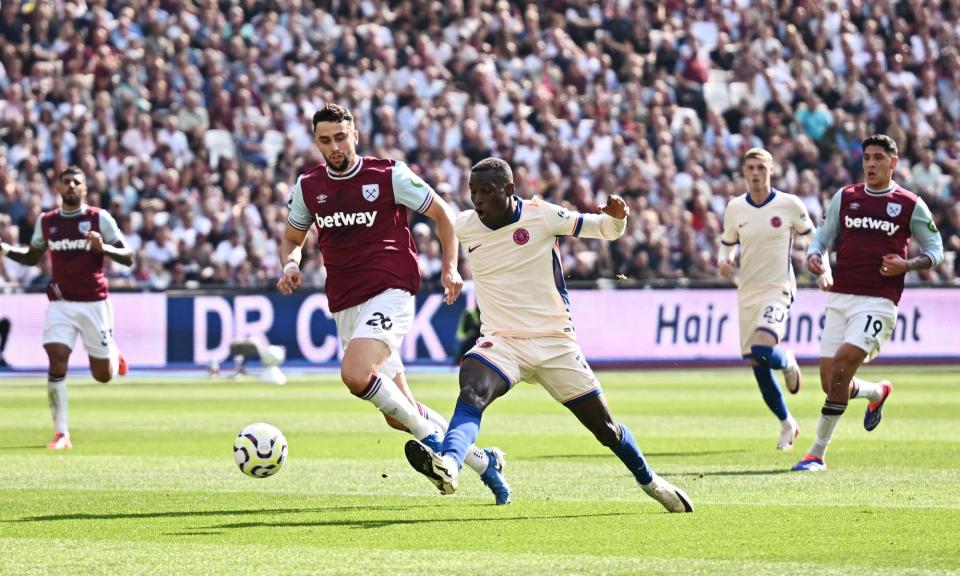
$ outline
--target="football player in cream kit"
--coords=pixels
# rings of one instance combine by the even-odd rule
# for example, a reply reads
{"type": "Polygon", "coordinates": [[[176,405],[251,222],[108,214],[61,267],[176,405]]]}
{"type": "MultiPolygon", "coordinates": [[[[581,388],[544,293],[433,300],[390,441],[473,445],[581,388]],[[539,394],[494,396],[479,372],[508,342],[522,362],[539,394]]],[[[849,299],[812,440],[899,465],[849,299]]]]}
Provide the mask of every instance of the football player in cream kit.
{"type": "Polygon", "coordinates": [[[477,304],[481,312],[481,337],[463,359],[459,375],[460,394],[446,435],[439,452],[416,440],[407,441],[406,456],[416,470],[429,478],[444,495],[457,489],[459,472],[470,446],[478,436],[482,413],[495,399],[509,391],[518,381],[537,382],[572,412],[601,442],[619,457],[646,493],[672,512],[692,512],[692,505],[684,492],[657,475],[647,463],[630,430],[612,419],[598,380],[587,363],[575,337],[556,237],[569,235],[610,240],[618,239],[626,228],[627,207],[620,197],[612,195],[600,214],[578,214],[537,198],[527,201],[516,196],[510,164],[499,158],[486,158],[472,168],[469,184],[474,210],[463,211],[456,220],[456,234],[466,248],[476,287],[477,304]]]}
{"type": "Polygon", "coordinates": [[[724,225],[718,262],[721,275],[728,278],[732,275],[738,244],[740,249],[740,270],[738,294],[741,353],[751,364],[764,401],[782,424],[777,449],[791,450],[799,429],[796,421],[790,413],[773,370],[782,370],[787,389],[795,395],[801,386],[801,372],[792,351],[782,349],[779,344],[783,338],[789,311],[796,293],[796,281],[791,262],[791,250],[795,236],[809,234],[813,229],[806,207],[798,197],[772,188],[773,157],[763,148],[753,148],[745,152],[742,169],[749,192],[731,200],[724,213],[724,225]]]}

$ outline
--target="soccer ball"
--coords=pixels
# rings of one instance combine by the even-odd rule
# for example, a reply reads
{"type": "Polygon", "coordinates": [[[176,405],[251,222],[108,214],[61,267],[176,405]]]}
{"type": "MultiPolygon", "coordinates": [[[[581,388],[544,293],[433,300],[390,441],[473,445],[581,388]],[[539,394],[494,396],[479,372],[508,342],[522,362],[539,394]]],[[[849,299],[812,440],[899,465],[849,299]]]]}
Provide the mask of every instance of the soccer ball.
{"type": "Polygon", "coordinates": [[[234,446],[234,454],[235,462],[243,473],[254,478],[265,478],[273,475],[280,470],[287,458],[288,446],[286,439],[280,430],[270,424],[262,423],[254,423],[244,428],[236,438],[234,446]]]}

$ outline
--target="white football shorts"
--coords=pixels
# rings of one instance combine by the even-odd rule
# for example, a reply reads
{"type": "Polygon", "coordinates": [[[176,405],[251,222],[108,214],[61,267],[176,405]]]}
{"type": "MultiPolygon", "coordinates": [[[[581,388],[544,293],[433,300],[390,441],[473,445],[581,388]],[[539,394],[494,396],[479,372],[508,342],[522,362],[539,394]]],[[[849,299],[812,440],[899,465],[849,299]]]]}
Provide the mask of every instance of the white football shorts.
{"type": "Polygon", "coordinates": [[[79,332],[89,357],[109,360],[113,343],[113,309],[109,299],[90,302],[81,302],[57,300],[49,302],[46,314],[43,336],[43,344],[56,343],[63,344],[73,349],[79,332]]]}
{"type": "Polygon", "coordinates": [[[754,300],[748,303],[740,303],[739,314],[741,353],[745,356],[750,355],[755,332],[759,329],[775,336],[777,343],[781,342],[785,334],[787,320],[792,301],[791,297],[781,291],[762,299],[754,300]]]}
{"type": "Polygon", "coordinates": [[[384,342],[390,348],[390,356],[380,367],[381,371],[391,378],[397,374],[403,372],[403,365],[399,353],[399,349],[404,337],[411,328],[415,312],[415,297],[408,292],[400,289],[388,289],[362,303],[333,314],[342,347],[346,349],[350,341],[355,338],[370,338],[384,342]]]}
{"type": "Polygon", "coordinates": [[[869,362],[879,354],[882,347],[892,335],[897,319],[897,306],[888,298],[835,293],[830,293],[827,299],[824,329],[821,338],[820,356],[824,358],[832,358],[843,343],[849,343],[865,351],[867,355],[865,362],[869,362]]]}
{"type": "Polygon", "coordinates": [[[601,393],[600,384],[587,362],[578,343],[572,339],[560,337],[514,338],[492,335],[480,337],[474,347],[464,355],[473,357],[494,370],[512,387],[516,382],[523,381],[541,384],[553,398],[565,405],[582,398],[601,393]]]}

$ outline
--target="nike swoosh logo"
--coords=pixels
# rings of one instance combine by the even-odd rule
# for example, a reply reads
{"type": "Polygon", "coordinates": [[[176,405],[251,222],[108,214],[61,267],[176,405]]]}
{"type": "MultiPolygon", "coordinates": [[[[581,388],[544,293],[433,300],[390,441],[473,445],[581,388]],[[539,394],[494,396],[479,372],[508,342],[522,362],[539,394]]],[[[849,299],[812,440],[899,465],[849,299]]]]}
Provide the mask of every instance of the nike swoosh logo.
{"type": "Polygon", "coordinates": [[[472,246],[468,247],[468,253],[471,253],[482,245],[483,244],[479,244],[472,246]]]}
{"type": "Polygon", "coordinates": [[[740,223],[739,225],[738,223],[738,228],[741,228],[745,226],[747,224],[745,223],[740,223]]]}

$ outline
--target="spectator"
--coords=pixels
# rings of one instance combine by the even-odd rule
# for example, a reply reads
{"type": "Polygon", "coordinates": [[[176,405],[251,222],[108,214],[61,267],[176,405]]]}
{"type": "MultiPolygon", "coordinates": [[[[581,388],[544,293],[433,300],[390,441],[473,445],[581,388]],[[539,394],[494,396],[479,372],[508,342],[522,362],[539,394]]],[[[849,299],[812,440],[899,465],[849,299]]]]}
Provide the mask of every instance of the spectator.
{"type": "MultiPolygon", "coordinates": [[[[465,175],[476,160],[495,154],[512,162],[519,193],[591,211],[614,192],[627,198],[635,215],[623,245],[606,248],[596,241],[562,242],[561,255],[586,282],[617,270],[671,279],[711,275],[701,256],[717,238],[709,231],[731,197],[744,192],[737,175],[738,160],[747,147],[766,146],[776,158],[774,185],[800,195],[815,220],[823,213],[824,197],[860,174],[859,141],[879,131],[896,138],[902,151],[900,179],[943,201],[929,203],[944,228],[952,205],[960,201],[960,145],[955,134],[960,115],[960,11],[914,2],[909,11],[834,0],[801,8],[775,25],[756,15],[785,13],[777,3],[686,3],[673,11],[652,11],[642,3],[606,1],[595,3],[486,3],[394,4],[376,2],[330,11],[327,3],[231,4],[226,12],[173,9],[174,3],[52,3],[38,11],[34,3],[0,2],[0,209],[23,236],[37,211],[56,207],[48,176],[70,162],[90,168],[91,197],[129,221],[124,232],[165,263],[134,272],[136,282],[177,285],[184,281],[266,285],[285,215],[286,184],[320,160],[312,142],[310,116],[328,101],[346,101],[356,110],[360,137],[375,153],[403,159],[459,210],[471,207],[465,175]],[[255,266],[231,265],[243,251],[255,266]],[[161,249],[155,237],[170,236],[161,249]]],[[[426,222],[417,244],[425,255],[437,236],[426,222]]],[[[947,281],[946,271],[933,271],[920,281],[947,281]]],[[[324,282],[324,273],[306,270],[308,281],[324,282]]]]}

